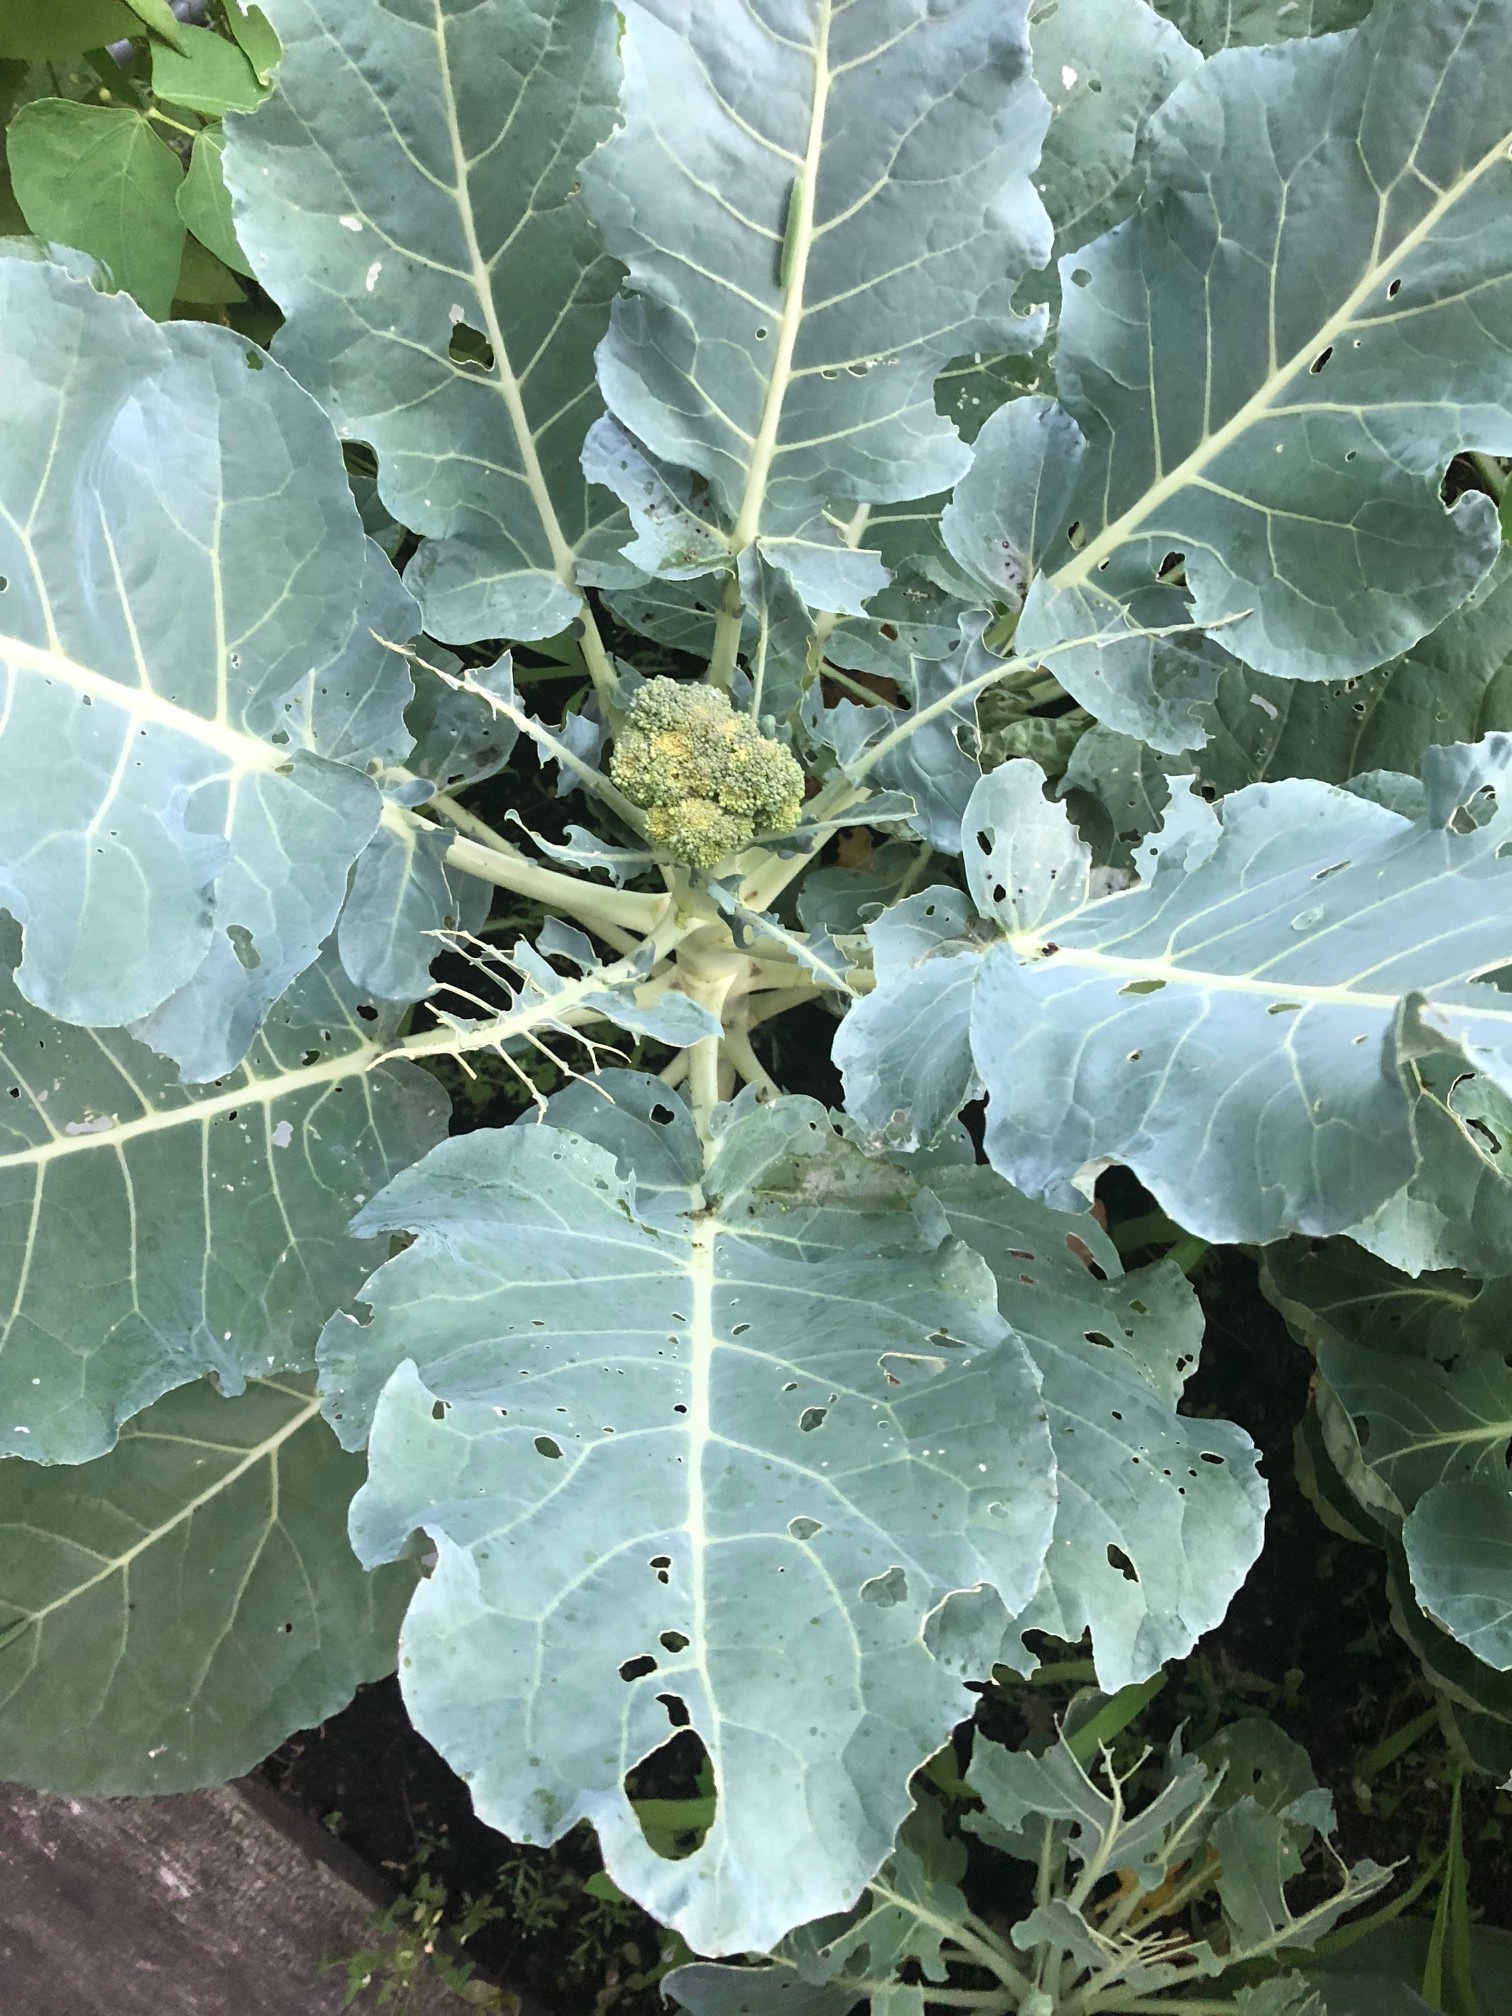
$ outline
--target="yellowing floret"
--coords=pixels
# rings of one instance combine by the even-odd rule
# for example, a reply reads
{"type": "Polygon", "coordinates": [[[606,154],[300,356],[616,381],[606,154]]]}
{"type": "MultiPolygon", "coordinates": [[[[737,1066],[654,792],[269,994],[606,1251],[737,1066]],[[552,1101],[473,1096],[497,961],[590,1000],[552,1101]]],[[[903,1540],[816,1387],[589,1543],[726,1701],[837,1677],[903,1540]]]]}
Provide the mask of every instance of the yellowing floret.
{"type": "Polygon", "coordinates": [[[658,677],[639,688],[610,759],[611,778],[632,802],[648,812],[647,835],[669,858],[706,869],[748,844],[758,832],[787,833],[797,824],[803,802],[804,774],[795,759],[781,744],[760,734],[751,717],[735,712],[727,696],[711,687],[658,677]]]}

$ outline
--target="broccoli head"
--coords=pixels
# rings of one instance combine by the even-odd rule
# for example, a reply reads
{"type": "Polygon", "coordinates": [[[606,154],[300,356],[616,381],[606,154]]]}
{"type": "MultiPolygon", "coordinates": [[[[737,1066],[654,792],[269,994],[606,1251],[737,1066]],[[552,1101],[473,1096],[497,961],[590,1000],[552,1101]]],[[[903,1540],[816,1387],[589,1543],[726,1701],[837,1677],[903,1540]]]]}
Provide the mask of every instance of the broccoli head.
{"type": "Polygon", "coordinates": [[[647,836],[670,857],[693,867],[708,868],[750,842],[757,832],[789,832],[797,823],[803,802],[804,774],[789,750],[759,733],[752,719],[735,711],[726,695],[709,686],[656,677],[639,688],[610,759],[611,778],[633,803],[647,812],[647,836]]]}

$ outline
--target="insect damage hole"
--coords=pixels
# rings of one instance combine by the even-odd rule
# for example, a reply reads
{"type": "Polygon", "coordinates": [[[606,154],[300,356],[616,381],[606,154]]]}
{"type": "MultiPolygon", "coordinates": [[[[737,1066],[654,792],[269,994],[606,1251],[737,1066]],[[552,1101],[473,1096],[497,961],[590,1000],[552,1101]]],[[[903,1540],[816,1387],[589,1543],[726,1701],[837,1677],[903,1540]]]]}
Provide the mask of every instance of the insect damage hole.
{"type": "Polygon", "coordinates": [[[486,337],[464,320],[453,320],[446,351],[451,362],[465,370],[484,372],[493,371],[495,360],[493,350],[486,337]]]}
{"type": "Polygon", "coordinates": [[[1111,1542],[1107,1548],[1107,1559],[1109,1566],[1117,1570],[1127,1582],[1138,1583],[1140,1578],[1131,1560],[1123,1550],[1111,1542]]]}
{"type": "Polygon", "coordinates": [[[860,1592],[862,1600],[881,1608],[893,1607],[907,1600],[908,1588],[906,1573],[900,1566],[894,1565],[883,1574],[870,1579],[862,1585],[860,1592]]]}
{"type": "Polygon", "coordinates": [[[698,1852],[714,1822],[718,1806],[718,1791],[712,1761],[699,1735],[689,1726],[691,1719],[686,1703],[677,1694],[658,1695],[675,1733],[628,1772],[622,1784],[648,1847],[661,1859],[680,1860],[698,1852]]]}

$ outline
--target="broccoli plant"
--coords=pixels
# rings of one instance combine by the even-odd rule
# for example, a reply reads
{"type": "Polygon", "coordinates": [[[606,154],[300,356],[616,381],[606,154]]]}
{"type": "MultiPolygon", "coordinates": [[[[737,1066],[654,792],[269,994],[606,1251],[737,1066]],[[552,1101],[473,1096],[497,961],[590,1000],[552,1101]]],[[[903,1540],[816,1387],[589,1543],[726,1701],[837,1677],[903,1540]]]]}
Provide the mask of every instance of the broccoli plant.
{"type": "MultiPolygon", "coordinates": [[[[59,112],[32,70],[8,155],[25,231],[1,245],[0,943],[0,1774],[68,1791],[159,1792],[227,1778],[397,1664],[410,1714],[504,1834],[539,1843],[591,1821],[613,1880],[705,1955],[762,1953],[860,1898],[898,1848],[914,1772],[1034,1641],[1085,1639],[1103,1690],[1139,1683],[1219,1623],[1260,1550],[1267,1491],[1246,1433],[1183,1407],[1203,1328],[1187,1267],[1207,1243],[1249,1246],[1320,1371],[1299,1446],[1326,1514],[1386,1549],[1401,1625],[1440,1686],[1465,1760],[1506,1775],[1512,1663],[1505,1282],[1512,1275],[1511,570],[1501,539],[1512,438],[1512,0],[1197,5],[1095,0],[232,0],[187,46],[246,93],[201,99],[145,31],[123,76],[178,149],[161,189],[204,164],[203,228],[269,304],[270,348],[238,310],[174,320],[168,253],[144,283],[94,209],[96,105],[59,112]],[[702,1745],[713,1817],[687,1854],[649,1837],[628,1782],[672,1738],[702,1745]],[[1127,1272],[1106,1229],[1106,1172],[1164,1232],[1127,1272]],[[485,1125],[448,1134],[445,1087],[483,1078],[485,1125]]],[[[1054,1864],[1034,2016],[1097,2008],[1084,1884],[1054,1864]]]]}

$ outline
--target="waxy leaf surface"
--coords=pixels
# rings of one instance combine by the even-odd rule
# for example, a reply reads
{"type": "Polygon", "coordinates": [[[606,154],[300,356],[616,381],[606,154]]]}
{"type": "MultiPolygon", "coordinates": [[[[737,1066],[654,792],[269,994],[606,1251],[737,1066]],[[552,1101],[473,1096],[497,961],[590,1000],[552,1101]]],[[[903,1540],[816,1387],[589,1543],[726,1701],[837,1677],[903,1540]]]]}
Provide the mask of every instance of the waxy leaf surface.
{"type": "Polygon", "coordinates": [[[0,1461],[0,1776],[53,1791],[114,1795],[165,1793],[220,1783],[249,1770],[292,1731],[317,1725],[345,1705],[359,1685],[392,1671],[399,1621],[416,1576],[408,1563],[366,1573],[353,1558],[344,1533],[345,1511],[362,1478],[362,1463],[339,1449],[320,1417],[312,1380],[287,1377],[256,1382],[236,1399],[222,1399],[203,1381],[168,1396],[127,1426],[113,1452],[79,1468],[51,1469],[13,1459],[0,1461]]]}
{"type": "Polygon", "coordinates": [[[334,438],[314,401],[230,330],[182,322],[160,330],[126,298],[99,295],[50,266],[0,259],[0,328],[11,388],[0,423],[0,766],[0,900],[25,927],[18,988],[59,1019],[108,1028],[132,1023],[191,1078],[213,1079],[237,1064],[267,1009],[315,958],[343,903],[348,867],[376,830],[382,806],[375,786],[351,765],[408,751],[402,716],[411,687],[403,659],[374,641],[372,627],[412,623],[412,607],[382,556],[365,541],[334,438]]]}
{"type": "Polygon", "coordinates": [[[763,1950],[816,1911],[846,1909],[889,1851],[911,1773],[960,1716],[969,1696],[925,1645],[924,1623],[953,1591],[985,1589],[1002,1626],[1038,1583],[1053,1512],[1052,1463],[1032,1366],[998,1314],[991,1274],[948,1235],[937,1204],[900,1171],[847,1145],[814,1103],[792,1098],[732,1119],[705,1178],[686,1111],[653,1080],[610,1074],[615,1105],[587,1093],[551,1114],[583,1132],[530,1124],[446,1143],[366,1210],[358,1229],[409,1229],[416,1242],[362,1291],[371,1321],[334,1320],[321,1349],[328,1408],[347,1441],[371,1419],[371,1482],[354,1509],[353,1535],[364,1560],[389,1559],[423,1526],[440,1556],[404,1627],[404,1686],[416,1722],[470,1780],[479,1812],[517,1839],[548,1840],[591,1817],[615,1880],[705,1952],[763,1950]],[[668,1701],[705,1742],[715,1771],[718,1812],[704,1845],[675,1863],[650,1851],[622,1788],[626,1770],[668,1738],[668,1701]]]}
{"type": "Polygon", "coordinates": [[[1090,857],[1059,808],[1045,804],[1037,766],[1015,760],[982,779],[965,818],[964,863],[977,907],[1004,935],[984,952],[925,942],[915,980],[897,962],[857,1009],[843,1051],[860,1121],[878,1139],[907,1142],[921,1078],[894,1021],[919,1016],[919,987],[957,990],[976,961],[969,1054],[989,1097],[986,1147],[995,1167],[1027,1193],[1070,1208],[1080,1171],[1108,1160],[1127,1162],[1180,1223],[1213,1240],[1269,1240],[1289,1231],[1339,1232],[1378,1208],[1412,1179],[1418,1165],[1408,1064],[1430,1048],[1505,1095],[1512,1010],[1496,987],[1465,984],[1507,962],[1504,778],[1512,743],[1502,736],[1430,752],[1424,764],[1427,811],[1415,822],[1355,794],[1304,780],[1248,788],[1215,810],[1183,794],[1138,859],[1144,883],[1109,897],[1089,899],[1090,857]]]}
{"type": "MultiPolygon", "coordinates": [[[[1152,116],[1179,83],[1202,66],[1199,51],[1144,0],[1038,0],[1028,15],[1036,78],[1050,105],[1051,119],[1035,181],[1054,227],[1056,255],[1075,249],[1117,222],[1133,202],[1135,160],[1152,116]]],[[[1026,291],[1033,293],[1046,285],[1050,276],[1033,278],[1026,291]]]]}
{"type": "MultiPolygon", "coordinates": [[[[183,1086],[163,1059],[121,1032],[94,1032],[52,1022],[17,994],[6,970],[0,998],[0,1454],[75,1464],[108,1451],[120,1424],[171,1388],[213,1372],[223,1392],[237,1393],[248,1378],[311,1364],[322,1324],[382,1255],[382,1246],[350,1239],[350,1216],[397,1171],[435,1144],[444,1131],[445,1099],[435,1082],[410,1064],[377,1062],[395,1019],[363,1020],[360,1000],[328,961],[312,971],[272,1013],[242,1066],[214,1086],[183,1086]]],[[[16,932],[6,924],[0,941],[13,963],[16,932]]]]}
{"type": "Polygon", "coordinates": [[[1328,1457],[1340,1480],[1376,1525],[1398,1538],[1412,1594],[1436,1625],[1497,1673],[1512,1670],[1512,1489],[1508,1480],[1508,1452],[1512,1442],[1512,1372],[1507,1345],[1508,1281],[1481,1283],[1447,1272],[1411,1279],[1340,1240],[1319,1247],[1285,1246],[1269,1259],[1266,1286],[1296,1332],[1316,1351],[1321,1376],[1316,1403],[1328,1457]]]}
{"type": "Polygon", "coordinates": [[[254,117],[230,120],[225,162],[239,237],[254,271],[286,314],[275,353],[324,405],[343,436],[368,442],[379,455],[379,490],[391,513],[425,539],[407,573],[433,635],[451,641],[552,636],[579,611],[573,563],[606,499],[592,494],[577,461],[585,433],[601,408],[592,363],[620,272],[600,247],[575,195],[579,164],[606,136],[617,112],[616,13],[600,0],[406,0],[267,0],[265,11],[284,46],[272,96],[254,117]]]}
{"type": "Polygon", "coordinates": [[[1501,336],[1512,294],[1512,116],[1496,83],[1512,48],[1510,0],[1381,0],[1353,34],[1232,52],[1186,81],[1154,117],[1146,170],[1153,196],[1130,221],[1065,260],[1056,370],[1060,397],[1087,435],[1087,455],[1059,553],[1032,587],[1015,647],[1030,654],[1088,635],[1099,639],[1058,656],[1055,673],[1101,720],[1172,750],[1201,739],[1186,696],[1163,694],[1158,650],[1138,631],[1191,616],[1250,666],[1282,677],[1323,679],[1372,668],[1410,646],[1467,596],[1496,558],[1500,534],[1491,500],[1469,491],[1446,511],[1438,491],[1444,468],[1459,449],[1512,450],[1512,349],[1501,336]],[[1172,556],[1185,558],[1185,589],[1168,577],[1172,556]]]}
{"type": "Polygon", "coordinates": [[[1030,72],[1024,0],[945,0],[923,12],[907,0],[798,0],[773,10],[749,1],[632,0],[625,10],[625,125],[585,168],[586,197],[610,250],[628,266],[630,293],[617,301],[599,372],[611,409],[654,454],[708,479],[737,552],[754,543],[820,609],[856,609],[884,580],[874,555],[853,553],[823,516],[833,499],[895,501],[947,488],[968,460],[953,428],[934,411],[934,375],[961,352],[1031,347],[1037,330],[1011,309],[1014,280],[1049,254],[1050,228],[1030,180],[1048,113],[1030,72]]]}
{"type": "MultiPolygon", "coordinates": [[[[1227,1422],[1186,1419],[1175,1408],[1201,1349],[1203,1315],[1190,1285],[1170,1261],[1123,1275],[1114,1247],[1089,1214],[1051,1211],[1017,1194],[989,1170],[962,1164],[927,1176],[955,1234],[987,1259],[999,1281],[999,1303],[1039,1369],[1057,1465],[1057,1512],[1043,1585],[1013,1631],[1041,1630],[1073,1643],[1090,1630],[1099,1684],[1108,1693],[1146,1678],[1220,1622],[1260,1550],[1268,1494],[1256,1471],[1258,1453],[1242,1430],[1227,1422]]],[[[1006,1663],[1024,1664],[1024,1652],[1011,1638],[1002,1655],[1006,1663]]]]}
{"type": "Polygon", "coordinates": [[[1159,12],[1179,28],[1188,41],[1209,58],[1228,48],[1252,46],[1336,32],[1356,26],[1370,10],[1370,0],[1156,0],[1159,12]]]}

